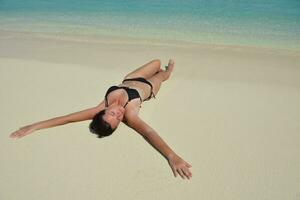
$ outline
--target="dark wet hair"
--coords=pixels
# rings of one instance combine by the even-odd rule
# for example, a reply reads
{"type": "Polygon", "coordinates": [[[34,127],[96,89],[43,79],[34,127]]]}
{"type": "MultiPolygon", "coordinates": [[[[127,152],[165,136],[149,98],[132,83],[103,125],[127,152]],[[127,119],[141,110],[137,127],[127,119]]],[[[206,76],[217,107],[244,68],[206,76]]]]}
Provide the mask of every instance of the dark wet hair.
{"type": "Polygon", "coordinates": [[[98,138],[100,138],[108,136],[112,134],[112,133],[116,130],[111,128],[110,124],[105,121],[104,122],[103,115],[105,114],[105,110],[102,110],[94,116],[92,121],[89,126],[89,129],[91,133],[98,135],[98,138]]]}

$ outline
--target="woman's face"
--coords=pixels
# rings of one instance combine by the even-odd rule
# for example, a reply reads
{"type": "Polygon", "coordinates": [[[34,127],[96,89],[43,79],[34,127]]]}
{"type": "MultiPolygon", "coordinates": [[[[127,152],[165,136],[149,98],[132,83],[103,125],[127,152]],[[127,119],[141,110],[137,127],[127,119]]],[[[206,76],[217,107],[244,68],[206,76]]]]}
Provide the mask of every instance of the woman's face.
{"type": "Polygon", "coordinates": [[[123,119],[125,111],[125,110],[122,106],[116,105],[110,105],[106,110],[104,116],[103,114],[103,119],[108,123],[109,123],[112,129],[113,129],[117,128],[119,124],[123,119]]]}

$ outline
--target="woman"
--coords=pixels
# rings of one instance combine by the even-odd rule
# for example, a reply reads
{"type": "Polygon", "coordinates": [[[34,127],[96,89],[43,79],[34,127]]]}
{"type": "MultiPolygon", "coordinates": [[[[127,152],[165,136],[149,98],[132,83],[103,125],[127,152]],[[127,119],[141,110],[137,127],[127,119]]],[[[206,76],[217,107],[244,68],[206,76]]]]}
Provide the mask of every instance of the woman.
{"type": "Polygon", "coordinates": [[[190,179],[192,175],[190,169],[191,165],[178,156],[163,140],[154,129],[153,129],[138,116],[141,105],[143,101],[149,100],[157,94],[163,81],[167,80],[172,72],[175,63],[170,59],[165,71],[161,69],[161,60],[155,59],[128,74],[120,85],[110,87],[106,93],[105,98],[98,106],[63,116],[35,123],[21,128],[10,135],[11,138],[20,138],[37,130],[85,120],[92,120],[89,127],[91,132],[98,135],[99,138],[111,135],[121,122],[125,123],[129,127],[133,129],[142,136],[167,159],[175,177],[179,174],[183,179],[187,178],[190,179]]]}

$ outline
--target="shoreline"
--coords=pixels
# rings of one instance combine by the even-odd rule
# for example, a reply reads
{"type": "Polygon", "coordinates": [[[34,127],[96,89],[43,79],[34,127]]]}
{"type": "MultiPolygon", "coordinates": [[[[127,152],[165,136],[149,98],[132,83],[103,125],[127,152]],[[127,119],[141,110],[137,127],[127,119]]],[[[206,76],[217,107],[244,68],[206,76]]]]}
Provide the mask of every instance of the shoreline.
{"type": "Polygon", "coordinates": [[[149,46],[183,48],[195,48],[216,50],[220,49],[243,51],[268,53],[275,53],[296,55],[300,55],[300,49],[286,48],[267,47],[253,46],[235,45],[221,44],[209,44],[179,40],[148,39],[146,38],[137,38],[125,36],[121,37],[122,36],[94,35],[70,34],[66,33],[62,34],[37,32],[23,31],[18,31],[4,30],[0,28],[0,40],[11,39],[17,38],[20,39],[35,39],[59,41],[92,44],[101,44],[124,45],[130,45],[149,46]]]}

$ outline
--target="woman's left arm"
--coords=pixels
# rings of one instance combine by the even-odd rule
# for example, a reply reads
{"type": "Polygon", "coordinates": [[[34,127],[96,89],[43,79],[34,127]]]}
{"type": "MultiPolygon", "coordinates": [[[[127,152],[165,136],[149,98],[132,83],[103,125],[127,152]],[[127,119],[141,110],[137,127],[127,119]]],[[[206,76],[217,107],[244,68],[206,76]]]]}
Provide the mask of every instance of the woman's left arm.
{"type": "Polygon", "coordinates": [[[175,177],[177,177],[178,173],[183,179],[192,177],[192,174],[189,168],[192,167],[192,166],[177,155],[164,141],[157,133],[156,131],[141,119],[137,116],[136,116],[129,119],[127,121],[127,125],[131,128],[135,130],[137,132],[150,144],[156,149],[167,159],[175,177]]]}

